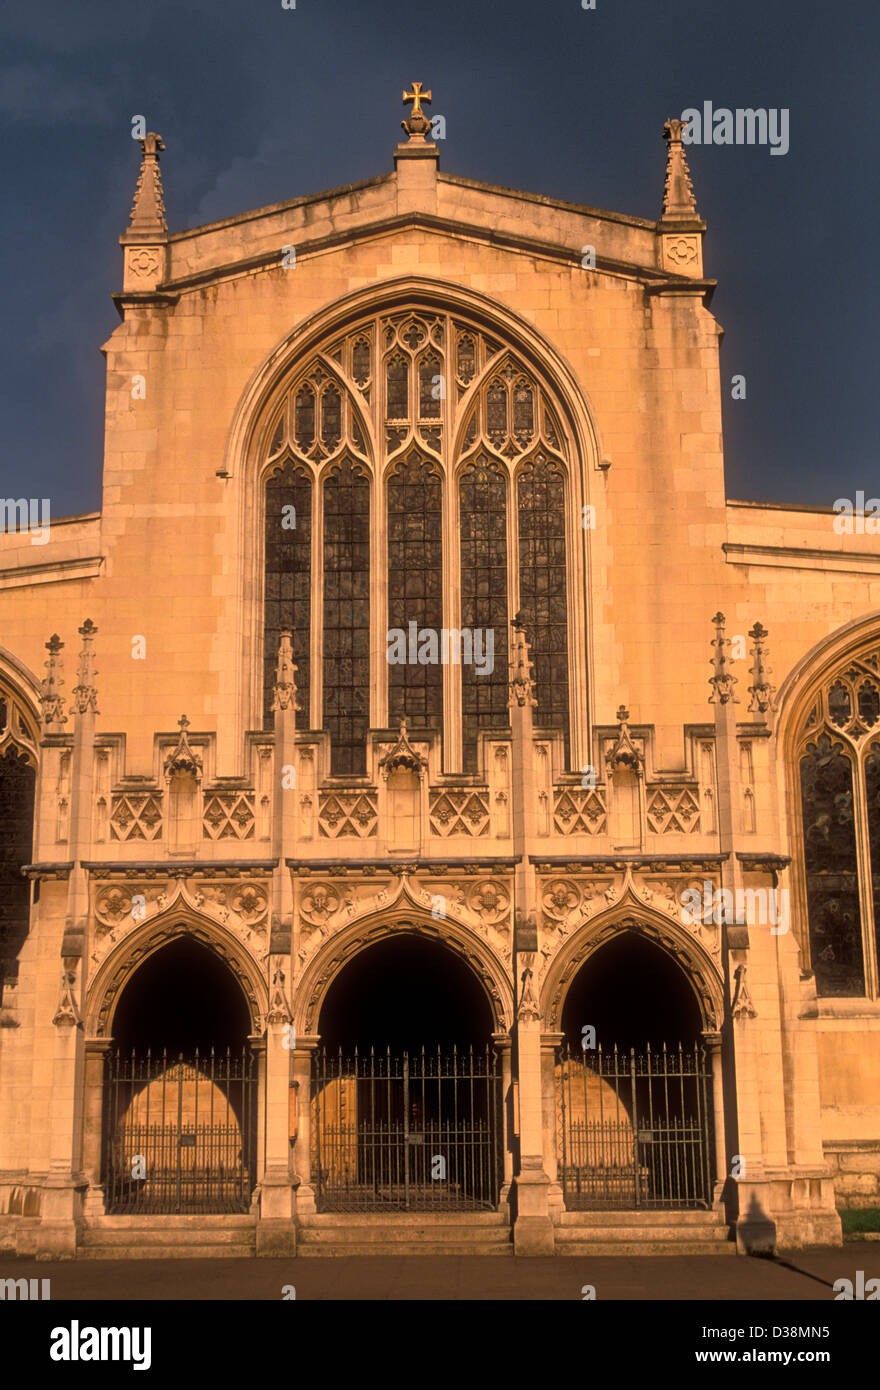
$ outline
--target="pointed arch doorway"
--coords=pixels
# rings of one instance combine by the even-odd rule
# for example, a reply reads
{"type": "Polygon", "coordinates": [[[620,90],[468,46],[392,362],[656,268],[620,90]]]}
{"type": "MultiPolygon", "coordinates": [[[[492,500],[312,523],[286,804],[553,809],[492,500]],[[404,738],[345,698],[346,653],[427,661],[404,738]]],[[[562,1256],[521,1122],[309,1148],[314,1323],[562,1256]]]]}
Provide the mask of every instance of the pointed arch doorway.
{"type": "Polygon", "coordinates": [[[703,1041],[705,1021],[689,977],[668,952],[636,931],[623,931],[590,955],[573,979],[562,1010],[563,1041],[555,1071],[559,1173],[567,1210],[667,1210],[689,1208],[708,1210],[712,1206],[713,1103],[711,1062],[703,1041]]]}
{"type": "Polygon", "coordinates": [[[107,1214],[178,1215],[248,1213],[255,1181],[258,1080],[255,1055],[250,1045],[251,1019],[244,993],[226,963],[205,945],[187,935],[168,942],[146,958],[127,982],[113,1014],[113,1040],[105,1061],[102,1177],[107,1214]]]}
{"type": "Polygon", "coordinates": [[[495,1211],[498,1205],[501,1176],[501,1065],[493,1040],[493,1013],[477,976],[450,947],[403,931],[361,950],[335,977],[322,1003],[319,1020],[321,1043],[315,1059],[311,1105],[312,1171],[318,1212],[495,1211]]]}

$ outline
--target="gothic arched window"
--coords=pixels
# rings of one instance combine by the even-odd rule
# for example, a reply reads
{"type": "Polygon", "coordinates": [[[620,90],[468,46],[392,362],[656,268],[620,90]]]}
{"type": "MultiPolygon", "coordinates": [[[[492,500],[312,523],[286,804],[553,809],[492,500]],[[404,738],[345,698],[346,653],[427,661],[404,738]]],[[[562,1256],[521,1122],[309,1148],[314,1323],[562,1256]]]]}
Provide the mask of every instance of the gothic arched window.
{"type": "Polygon", "coordinates": [[[31,860],[35,801],[37,755],[36,730],[12,693],[0,687],[0,997],[5,983],[17,974],[17,958],[28,932],[30,908],[30,885],[20,870],[31,860]]]}
{"type": "Polygon", "coordinates": [[[507,478],[502,466],[482,455],[466,467],[460,478],[461,630],[471,634],[471,661],[466,661],[467,651],[461,650],[462,725],[465,772],[476,770],[478,734],[481,730],[506,727],[508,719],[507,633],[508,629],[507,478]],[[488,655],[488,637],[491,632],[491,670],[488,655]],[[478,640],[482,659],[475,660],[478,640]]]}
{"type": "MultiPolygon", "coordinates": [[[[387,481],[388,547],[388,632],[403,632],[409,656],[411,623],[416,625],[416,643],[420,632],[439,634],[443,626],[442,575],[442,481],[436,465],[414,453],[399,463],[387,481]]],[[[431,653],[428,640],[422,640],[422,656],[436,655],[434,660],[389,662],[388,697],[389,726],[396,728],[404,717],[416,727],[442,730],[443,702],[442,668],[438,654],[431,653]]]]}
{"type": "Polygon", "coordinates": [[[567,755],[569,742],[569,696],[565,518],[565,482],[560,464],[539,454],[524,466],[518,478],[519,576],[519,608],[526,632],[531,640],[536,696],[541,726],[559,729],[563,735],[567,755]]]}
{"type": "Polygon", "coordinates": [[[403,308],[362,318],[312,352],[273,404],[266,435],[265,498],[264,717],[269,724],[280,632],[291,630],[301,711],[297,724],[329,731],[333,774],[354,776],[365,772],[369,729],[395,727],[405,717],[413,727],[433,729],[463,750],[463,762],[444,761],[445,771],[478,773],[479,732],[508,726],[508,622],[519,609],[532,652],[537,697],[536,726],[558,731],[569,762],[569,620],[576,574],[566,550],[566,522],[572,511],[573,446],[560,425],[560,408],[522,356],[473,323],[441,310],[403,308]],[[392,654],[390,631],[406,632],[406,660],[392,654]],[[384,573],[371,573],[371,557],[382,558],[384,573]],[[382,651],[389,661],[371,665],[370,654],[382,651]],[[430,637],[410,642],[410,626],[430,637]]]}
{"type": "Polygon", "coordinates": [[[874,649],[849,660],[843,668],[825,679],[811,707],[802,733],[799,760],[804,878],[809,926],[810,958],[820,996],[857,997],[880,992],[878,931],[880,927],[880,745],[876,737],[880,720],[880,649],[874,649]]]}
{"type": "Polygon", "coordinates": [[[366,737],[369,726],[370,663],[370,482],[361,466],[345,458],[325,479],[323,493],[323,666],[324,726],[331,735],[331,773],[362,775],[366,769],[366,737]]]}
{"type": "Polygon", "coordinates": [[[272,722],[272,692],[281,631],[291,629],[294,658],[298,668],[296,679],[303,726],[309,726],[311,643],[311,536],[312,480],[307,468],[287,460],[266,482],[265,543],[266,571],[264,641],[264,712],[267,724],[272,722]]]}

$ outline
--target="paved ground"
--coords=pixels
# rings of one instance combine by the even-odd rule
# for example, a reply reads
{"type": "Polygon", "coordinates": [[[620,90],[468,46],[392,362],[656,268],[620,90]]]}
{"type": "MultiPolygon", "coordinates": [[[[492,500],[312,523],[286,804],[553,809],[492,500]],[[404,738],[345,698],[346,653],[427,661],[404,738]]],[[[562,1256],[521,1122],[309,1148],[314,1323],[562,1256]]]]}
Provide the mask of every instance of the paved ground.
{"type": "Polygon", "coordinates": [[[838,1248],[814,1248],[771,1261],[738,1257],[608,1257],[594,1258],[364,1257],[294,1260],[178,1260],[39,1262],[0,1256],[0,1278],[51,1278],[51,1300],[281,1300],[284,1285],[294,1285],[297,1300],[561,1300],[582,1301],[582,1285],[593,1284],[598,1300],[834,1301],[833,1283],[839,1278],[880,1278],[880,1244],[860,1240],[838,1248]]]}

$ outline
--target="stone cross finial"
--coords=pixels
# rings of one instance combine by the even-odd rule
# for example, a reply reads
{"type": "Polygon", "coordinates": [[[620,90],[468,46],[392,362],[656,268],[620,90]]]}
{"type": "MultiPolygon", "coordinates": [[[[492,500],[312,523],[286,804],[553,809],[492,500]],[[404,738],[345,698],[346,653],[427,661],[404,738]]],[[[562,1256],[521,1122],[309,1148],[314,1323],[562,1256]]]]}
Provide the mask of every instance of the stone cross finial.
{"type": "Polygon", "coordinates": [[[60,690],[65,683],[61,677],[63,666],[60,654],[64,646],[57,634],[53,634],[45,646],[50,658],[44,663],[47,674],[41,685],[40,701],[44,731],[49,732],[53,724],[63,724],[67,722],[60,690]]]}
{"type": "Polygon", "coordinates": [[[133,238],[156,241],[164,239],[168,235],[161,176],[159,165],[159,154],[165,147],[162,138],[154,132],[149,132],[139,140],[142,152],[142,160],[128,227],[125,234],[126,239],[133,238]]]}
{"type": "Polygon", "coordinates": [[[402,98],[405,104],[412,104],[412,110],[407,119],[402,122],[402,128],[411,137],[424,137],[430,128],[430,123],[423,113],[421,103],[432,104],[432,94],[430,90],[422,91],[422,82],[413,82],[413,88],[411,92],[403,91],[402,98]]]}
{"type": "Polygon", "coordinates": [[[683,122],[677,118],[668,118],[664,125],[664,138],[667,143],[667,160],[661,221],[692,221],[698,217],[693,187],[682,140],[683,122]]]}
{"type": "Polygon", "coordinates": [[[726,650],[731,644],[725,636],[725,617],[719,611],[712,620],[716,630],[712,643],[713,652],[712,661],[713,673],[709,681],[713,689],[709,699],[710,703],[723,705],[731,701],[737,703],[733,690],[738,680],[730,673],[726,650]]]}
{"type": "Polygon", "coordinates": [[[297,667],[293,660],[292,634],[288,629],[281,633],[276,666],[276,675],[273,691],[273,711],[292,709],[297,712],[300,708],[297,698],[297,689],[295,678],[297,667]]]}
{"type": "Polygon", "coordinates": [[[87,620],[78,630],[84,642],[79,657],[77,684],[73,689],[74,703],[70,711],[75,714],[97,713],[97,694],[95,683],[97,672],[94,667],[94,638],[98,630],[91,620],[87,620]]]}
{"type": "Polygon", "coordinates": [[[768,654],[766,640],[769,632],[757,621],[748,634],[753,643],[752,652],[754,663],[750,670],[754,682],[747,688],[751,698],[749,706],[750,712],[766,714],[770,707],[775,689],[766,678],[773,672],[766,663],[768,654]]]}

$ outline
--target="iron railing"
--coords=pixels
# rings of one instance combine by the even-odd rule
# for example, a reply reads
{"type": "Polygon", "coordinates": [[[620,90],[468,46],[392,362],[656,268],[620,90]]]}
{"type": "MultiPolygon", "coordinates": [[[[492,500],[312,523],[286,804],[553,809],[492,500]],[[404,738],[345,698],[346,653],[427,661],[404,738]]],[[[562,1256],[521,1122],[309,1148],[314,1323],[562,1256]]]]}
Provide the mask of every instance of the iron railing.
{"type": "Polygon", "coordinates": [[[501,1153],[501,1076],[497,1054],[488,1045],[485,1050],[431,1050],[342,1054],[319,1050],[315,1060],[312,1095],[312,1169],[318,1211],[453,1210],[493,1210],[498,1206],[501,1153]]]}
{"type": "Polygon", "coordinates": [[[247,1213],[254,1184],[257,1083],[255,1061],[251,1052],[215,1054],[212,1048],[207,1054],[179,1055],[109,1052],[106,1062],[104,1096],[104,1150],[103,1177],[107,1213],[247,1213]]]}
{"type": "Polygon", "coordinates": [[[556,1067],[557,1137],[560,1179],[568,1209],[710,1208],[712,1198],[711,1152],[712,1148],[711,1069],[704,1049],[662,1046],[658,1049],[578,1051],[563,1049],[556,1067]]]}

